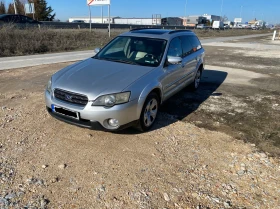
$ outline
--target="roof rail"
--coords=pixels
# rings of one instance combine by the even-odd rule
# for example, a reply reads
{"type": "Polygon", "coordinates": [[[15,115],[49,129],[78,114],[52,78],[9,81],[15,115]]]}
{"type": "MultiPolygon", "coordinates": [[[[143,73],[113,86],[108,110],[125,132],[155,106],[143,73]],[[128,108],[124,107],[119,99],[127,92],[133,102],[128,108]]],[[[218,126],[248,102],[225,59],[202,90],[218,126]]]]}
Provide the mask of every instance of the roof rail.
{"type": "Polygon", "coordinates": [[[169,34],[172,34],[180,32],[193,32],[190,30],[172,30],[174,31],[170,31],[169,34]]]}
{"type": "Polygon", "coordinates": [[[136,28],[134,29],[129,30],[132,31],[143,30],[148,29],[162,29],[160,28],[136,28]]]}

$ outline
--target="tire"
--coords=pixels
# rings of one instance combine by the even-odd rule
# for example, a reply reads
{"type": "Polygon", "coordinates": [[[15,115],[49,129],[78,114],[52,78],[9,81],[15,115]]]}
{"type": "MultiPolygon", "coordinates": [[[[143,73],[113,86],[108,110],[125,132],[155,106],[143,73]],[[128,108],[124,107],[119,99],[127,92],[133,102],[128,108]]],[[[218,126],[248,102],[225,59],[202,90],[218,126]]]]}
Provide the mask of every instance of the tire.
{"type": "Polygon", "coordinates": [[[151,129],[155,122],[158,112],[160,103],[159,102],[159,98],[157,94],[153,92],[149,94],[143,106],[138,124],[137,129],[142,132],[145,132],[151,129]]]}
{"type": "Polygon", "coordinates": [[[190,86],[191,90],[196,91],[199,87],[201,80],[202,74],[202,70],[200,67],[196,73],[194,80],[191,84],[190,86]]]}

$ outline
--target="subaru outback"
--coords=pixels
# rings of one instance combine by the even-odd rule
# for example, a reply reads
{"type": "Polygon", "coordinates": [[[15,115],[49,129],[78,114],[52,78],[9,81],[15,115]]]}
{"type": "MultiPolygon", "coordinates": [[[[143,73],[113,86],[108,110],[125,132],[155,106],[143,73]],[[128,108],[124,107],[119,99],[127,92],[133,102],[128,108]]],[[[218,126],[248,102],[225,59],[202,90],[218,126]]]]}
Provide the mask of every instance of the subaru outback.
{"type": "Polygon", "coordinates": [[[195,90],[199,87],[201,77],[204,67],[204,60],[205,52],[198,38],[192,31],[182,30],[140,29],[135,29],[118,36],[101,49],[95,49],[96,54],[92,57],[69,66],[55,73],[48,82],[45,94],[45,98],[47,110],[54,117],[65,122],[87,128],[100,128],[110,131],[120,130],[133,125],[143,132],[149,130],[155,122],[158,113],[159,107],[162,103],[187,86],[195,90]]]}

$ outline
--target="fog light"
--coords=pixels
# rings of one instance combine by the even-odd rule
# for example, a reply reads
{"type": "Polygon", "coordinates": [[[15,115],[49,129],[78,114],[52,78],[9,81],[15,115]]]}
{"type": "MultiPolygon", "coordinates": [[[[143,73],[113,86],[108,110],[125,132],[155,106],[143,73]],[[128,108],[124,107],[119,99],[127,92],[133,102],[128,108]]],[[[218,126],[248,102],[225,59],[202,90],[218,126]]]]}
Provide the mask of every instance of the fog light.
{"type": "Polygon", "coordinates": [[[109,119],[109,121],[108,122],[110,126],[115,127],[119,126],[119,121],[116,119],[109,119]]]}

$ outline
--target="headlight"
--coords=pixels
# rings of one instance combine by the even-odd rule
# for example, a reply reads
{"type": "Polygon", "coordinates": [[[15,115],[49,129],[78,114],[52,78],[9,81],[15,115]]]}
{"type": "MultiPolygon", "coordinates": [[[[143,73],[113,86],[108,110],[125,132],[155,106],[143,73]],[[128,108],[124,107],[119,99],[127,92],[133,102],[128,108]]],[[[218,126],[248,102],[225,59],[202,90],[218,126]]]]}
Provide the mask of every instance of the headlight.
{"type": "Polygon", "coordinates": [[[52,92],[52,78],[50,78],[50,80],[48,82],[46,90],[50,93],[52,92]]]}
{"type": "Polygon", "coordinates": [[[98,98],[93,102],[92,106],[102,106],[111,107],[115,105],[120,104],[127,103],[129,100],[130,96],[130,92],[125,92],[123,93],[113,94],[109,95],[105,95],[98,98]]]}

